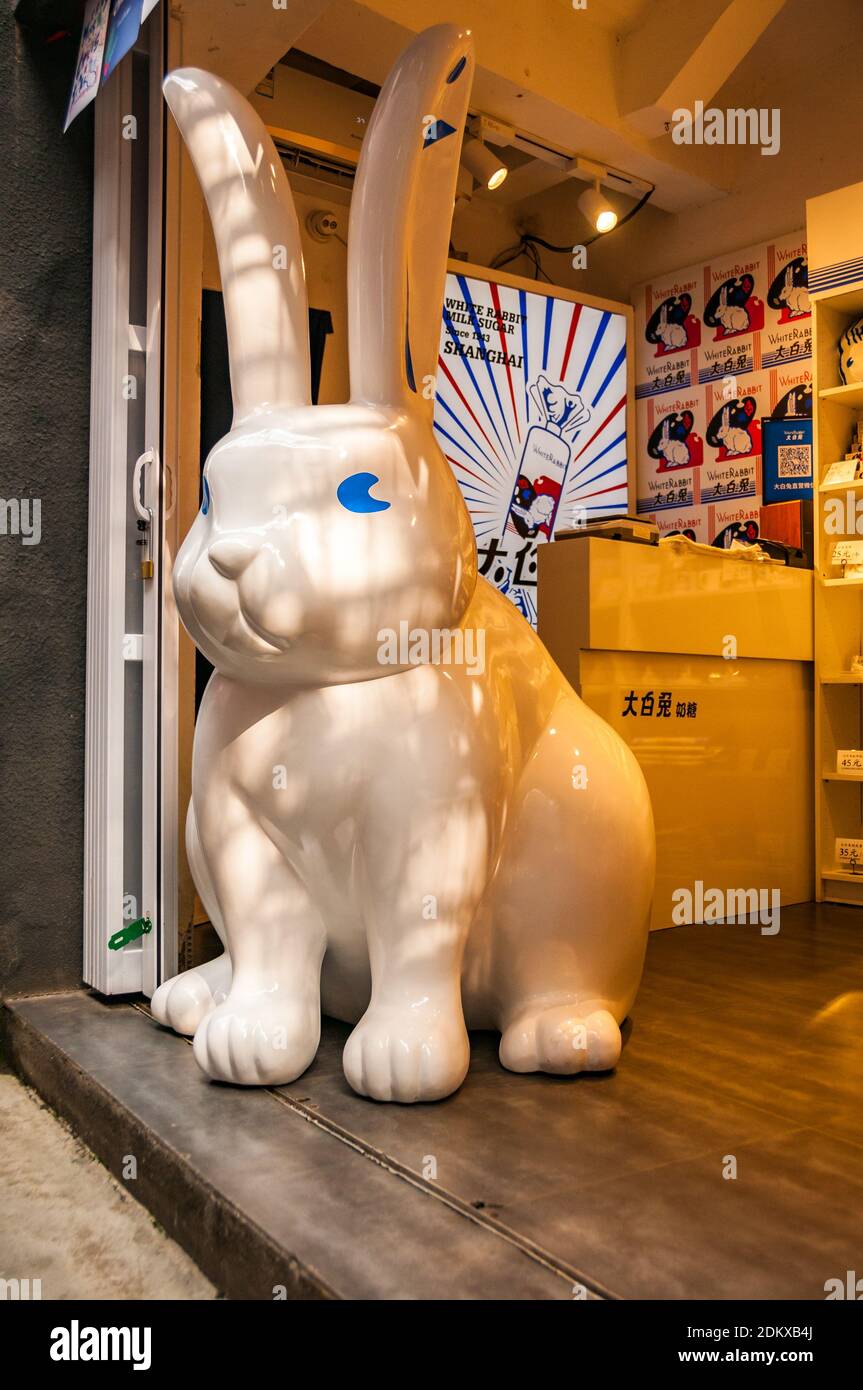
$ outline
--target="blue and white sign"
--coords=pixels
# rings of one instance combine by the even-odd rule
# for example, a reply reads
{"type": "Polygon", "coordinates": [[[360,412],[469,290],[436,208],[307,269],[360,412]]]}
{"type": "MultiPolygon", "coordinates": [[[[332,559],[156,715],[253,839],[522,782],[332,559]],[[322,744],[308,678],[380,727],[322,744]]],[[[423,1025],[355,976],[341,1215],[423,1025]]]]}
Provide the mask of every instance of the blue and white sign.
{"type": "Polygon", "coordinates": [[[474,524],[481,572],[514,602],[531,625],[536,625],[536,546],[601,515],[625,514],[628,506],[626,438],[626,316],[559,297],[450,273],[447,278],[436,389],[435,425],[438,441],[455,472],[474,524]]]}
{"type": "Polygon", "coordinates": [[[762,421],[762,450],[763,498],[765,503],[781,502],[813,497],[813,423],[811,418],[788,417],[780,419],[766,419],[762,421]]]}

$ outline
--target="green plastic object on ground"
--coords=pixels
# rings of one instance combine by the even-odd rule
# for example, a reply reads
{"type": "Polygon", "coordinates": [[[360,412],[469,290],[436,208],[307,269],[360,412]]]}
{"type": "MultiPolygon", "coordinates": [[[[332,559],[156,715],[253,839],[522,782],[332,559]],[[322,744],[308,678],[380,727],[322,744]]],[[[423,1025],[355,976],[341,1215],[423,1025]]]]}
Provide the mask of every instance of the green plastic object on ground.
{"type": "Polygon", "coordinates": [[[118,950],[152,931],[152,923],[150,917],[146,915],[131,922],[123,928],[112,935],[108,943],[109,949],[118,950]]]}

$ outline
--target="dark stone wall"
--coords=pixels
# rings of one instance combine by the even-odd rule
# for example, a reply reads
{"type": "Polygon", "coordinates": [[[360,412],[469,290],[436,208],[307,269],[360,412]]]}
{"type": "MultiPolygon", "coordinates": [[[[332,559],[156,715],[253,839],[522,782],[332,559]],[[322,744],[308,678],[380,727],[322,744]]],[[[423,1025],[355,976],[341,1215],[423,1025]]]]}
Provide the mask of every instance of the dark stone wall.
{"type": "Polygon", "coordinates": [[[92,107],[62,136],[62,123],[77,50],[77,34],[46,44],[42,32],[20,26],[7,0],[0,9],[0,497],[41,499],[41,541],[25,546],[20,535],[0,535],[0,997],[58,990],[80,985],[82,944],[83,814],[92,183],[92,107]]]}

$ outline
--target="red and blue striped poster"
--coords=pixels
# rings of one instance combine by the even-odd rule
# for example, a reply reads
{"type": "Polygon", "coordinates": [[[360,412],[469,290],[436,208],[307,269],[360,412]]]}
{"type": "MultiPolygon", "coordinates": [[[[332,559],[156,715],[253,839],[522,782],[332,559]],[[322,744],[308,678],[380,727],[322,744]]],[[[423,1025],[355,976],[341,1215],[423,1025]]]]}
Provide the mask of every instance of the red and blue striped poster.
{"type": "Polygon", "coordinates": [[[513,601],[531,625],[536,625],[537,546],[590,520],[627,511],[626,390],[626,316],[540,291],[535,292],[460,274],[447,275],[436,389],[435,424],[437,439],[462,489],[475,529],[481,572],[513,601]]]}

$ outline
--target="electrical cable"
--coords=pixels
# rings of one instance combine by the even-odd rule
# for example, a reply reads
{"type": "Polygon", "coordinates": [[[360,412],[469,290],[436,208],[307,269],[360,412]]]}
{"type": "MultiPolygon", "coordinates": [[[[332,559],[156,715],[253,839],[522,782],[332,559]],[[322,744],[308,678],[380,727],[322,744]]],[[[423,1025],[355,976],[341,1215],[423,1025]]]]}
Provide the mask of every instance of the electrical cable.
{"type": "Polygon", "coordinates": [[[505,248],[494,257],[491,262],[490,268],[495,269],[502,268],[511,261],[526,253],[522,239],[512,246],[505,248]]]}
{"type": "MultiPolygon", "coordinates": [[[[584,246],[588,246],[601,239],[606,240],[634,217],[647,203],[655,191],[656,185],[652,184],[641,197],[609,232],[597,233],[587,241],[578,244],[584,246]]],[[[534,243],[550,251],[557,253],[572,254],[573,244],[563,245],[553,244],[534,234],[525,233],[522,237],[522,243],[534,243]]]]}
{"type": "MultiPolygon", "coordinates": [[[[540,274],[550,283],[554,283],[545,271],[539,258],[538,247],[560,254],[572,254],[573,245],[556,245],[534,234],[523,233],[518,243],[504,249],[493,258],[490,264],[490,269],[502,269],[523,255],[532,260],[536,271],[535,278],[540,274]]],[[[580,245],[589,246],[598,240],[607,238],[633,218],[647,203],[655,191],[656,185],[652,184],[641,197],[619,221],[610,232],[596,234],[580,245]]]]}
{"type": "Polygon", "coordinates": [[[501,269],[523,256],[530,261],[535,271],[539,270],[546,280],[552,283],[538,260],[538,254],[534,248],[519,243],[515,248],[508,248],[509,254],[502,252],[494,259],[490,267],[492,269],[501,269]]]}
{"type": "Polygon", "coordinates": [[[538,250],[533,245],[526,247],[526,252],[534,263],[535,269],[534,278],[538,280],[542,276],[547,282],[552,283],[551,279],[544,270],[538,250]]]}

